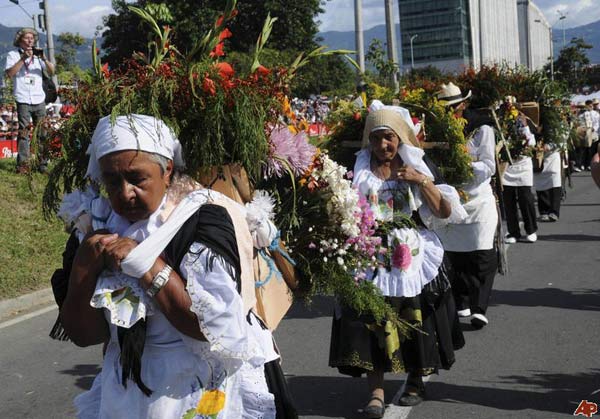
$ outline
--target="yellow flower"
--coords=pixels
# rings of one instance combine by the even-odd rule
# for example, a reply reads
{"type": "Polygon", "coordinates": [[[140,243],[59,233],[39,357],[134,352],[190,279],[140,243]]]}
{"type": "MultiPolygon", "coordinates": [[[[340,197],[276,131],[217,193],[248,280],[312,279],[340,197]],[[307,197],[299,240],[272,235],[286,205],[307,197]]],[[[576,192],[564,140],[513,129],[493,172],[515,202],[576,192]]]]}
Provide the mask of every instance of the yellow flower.
{"type": "Polygon", "coordinates": [[[210,390],[203,392],[201,399],[198,404],[196,408],[196,413],[201,415],[205,415],[209,416],[218,414],[224,407],[225,401],[225,393],[219,390],[215,389],[216,390],[210,390]]]}
{"type": "Polygon", "coordinates": [[[293,125],[289,124],[291,125],[288,125],[288,128],[290,132],[294,134],[294,135],[298,133],[298,132],[297,128],[293,125]]]}

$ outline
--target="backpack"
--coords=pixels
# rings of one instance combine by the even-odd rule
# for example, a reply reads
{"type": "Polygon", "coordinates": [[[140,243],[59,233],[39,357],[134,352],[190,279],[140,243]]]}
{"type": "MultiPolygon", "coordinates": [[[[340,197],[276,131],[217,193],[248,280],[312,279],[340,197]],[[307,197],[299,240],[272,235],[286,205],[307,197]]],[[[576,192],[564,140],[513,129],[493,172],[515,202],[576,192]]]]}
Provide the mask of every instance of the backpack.
{"type": "Polygon", "coordinates": [[[47,72],[46,68],[42,67],[42,87],[45,94],[45,103],[48,104],[53,103],[57,100],[58,96],[57,87],[52,78],[47,72]]]}

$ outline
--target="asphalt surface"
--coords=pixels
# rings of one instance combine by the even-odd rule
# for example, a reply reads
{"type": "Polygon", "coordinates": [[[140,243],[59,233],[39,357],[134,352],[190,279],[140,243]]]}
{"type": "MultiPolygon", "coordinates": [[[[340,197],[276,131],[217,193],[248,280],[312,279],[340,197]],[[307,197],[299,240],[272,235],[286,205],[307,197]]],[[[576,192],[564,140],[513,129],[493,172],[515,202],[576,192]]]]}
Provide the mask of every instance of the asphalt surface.
{"type": "MultiPolygon", "coordinates": [[[[509,248],[510,275],[497,277],[488,314],[490,325],[477,332],[465,321],[464,328],[467,344],[457,355],[457,361],[451,370],[432,377],[427,384],[428,401],[412,409],[390,406],[385,418],[458,418],[558,418],[572,416],[579,402],[583,399],[600,403],[600,207],[600,193],[587,173],[574,176],[574,189],[570,189],[558,223],[540,223],[537,244],[514,244],[509,248]]],[[[78,348],[69,343],[52,341],[47,336],[57,313],[53,310],[9,326],[0,325],[0,418],[73,418],[72,398],[90,386],[101,359],[101,347],[78,348]]],[[[317,298],[309,309],[296,304],[277,330],[276,337],[284,358],[283,365],[302,418],[360,418],[358,410],[366,402],[366,383],[364,379],[346,378],[327,366],[331,323],[332,301],[328,298],[317,298]]],[[[403,376],[386,376],[386,401],[391,404],[403,383],[403,376]]]]}

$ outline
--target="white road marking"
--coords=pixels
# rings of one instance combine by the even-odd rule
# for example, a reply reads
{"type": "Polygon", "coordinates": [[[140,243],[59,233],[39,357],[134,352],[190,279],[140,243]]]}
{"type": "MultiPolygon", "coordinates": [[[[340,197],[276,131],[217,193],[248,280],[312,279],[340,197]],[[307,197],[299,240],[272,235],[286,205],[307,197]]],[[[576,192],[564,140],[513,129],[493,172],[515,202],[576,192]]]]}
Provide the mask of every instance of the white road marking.
{"type": "MultiPolygon", "coordinates": [[[[406,379],[392,400],[392,403],[387,407],[385,412],[384,419],[406,419],[409,415],[411,411],[412,407],[405,406],[401,406],[397,405],[398,402],[404,391],[406,383],[406,379]]],[[[431,375],[423,378],[423,382],[429,382],[431,375]]]]}
{"type": "Polygon", "coordinates": [[[56,305],[52,305],[47,307],[46,307],[30,313],[22,315],[10,320],[0,323],[0,330],[4,328],[12,326],[21,322],[41,315],[57,309],[56,305]]]}

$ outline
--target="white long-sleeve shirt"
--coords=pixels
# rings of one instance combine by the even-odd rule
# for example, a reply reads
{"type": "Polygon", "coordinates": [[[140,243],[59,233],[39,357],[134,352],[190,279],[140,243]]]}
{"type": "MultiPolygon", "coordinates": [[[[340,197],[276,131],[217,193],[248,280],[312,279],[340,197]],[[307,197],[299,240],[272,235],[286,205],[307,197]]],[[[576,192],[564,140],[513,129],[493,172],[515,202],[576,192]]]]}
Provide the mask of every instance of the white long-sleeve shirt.
{"type": "Polygon", "coordinates": [[[466,252],[493,249],[494,237],[498,219],[495,197],[490,184],[491,178],[495,173],[496,169],[495,158],[495,137],[493,129],[489,126],[483,124],[467,143],[467,149],[472,159],[472,164],[474,179],[468,184],[463,189],[469,199],[463,206],[468,215],[466,219],[460,224],[451,224],[435,230],[443,244],[445,251],[466,252]]]}

